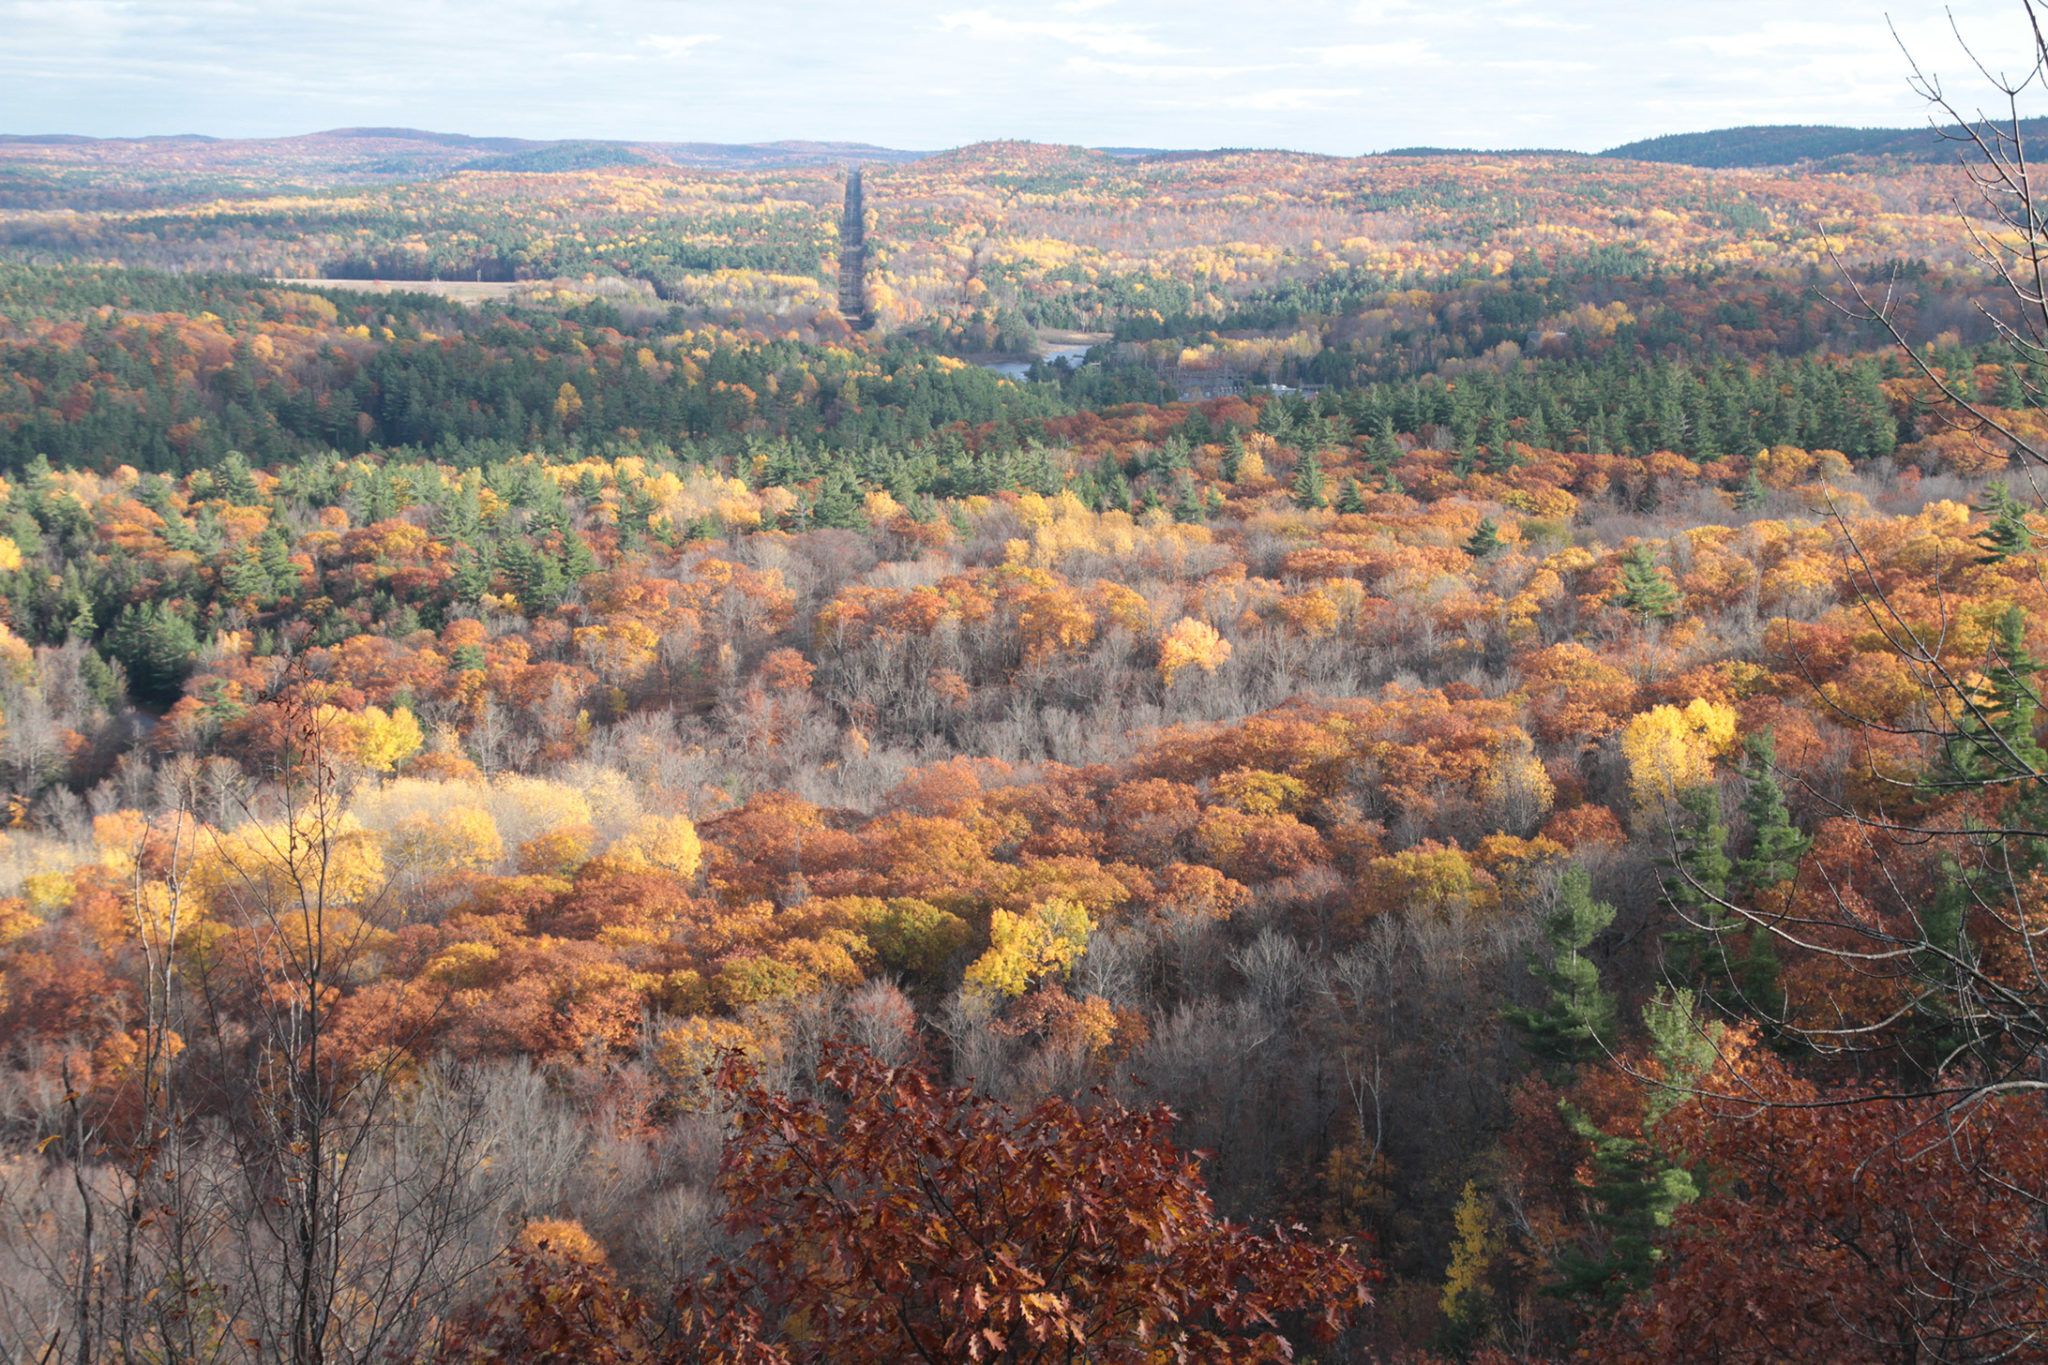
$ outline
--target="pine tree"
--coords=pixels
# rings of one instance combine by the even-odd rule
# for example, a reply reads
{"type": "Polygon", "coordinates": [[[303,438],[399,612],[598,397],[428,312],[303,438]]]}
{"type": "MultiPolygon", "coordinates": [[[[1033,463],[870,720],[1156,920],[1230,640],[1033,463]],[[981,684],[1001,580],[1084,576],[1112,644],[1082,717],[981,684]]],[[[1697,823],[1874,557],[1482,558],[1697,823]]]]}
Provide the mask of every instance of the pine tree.
{"type": "Polygon", "coordinates": [[[254,547],[245,547],[231,558],[222,570],[221,584],[229,596],[238,601],[253,601],[260,605],[266,605],[272,600],[274,591],[272,579],[262,564],[259,551],[254,547]]]}
{"type": "Polygon", "coordinates": [[[600,566],[594,553],[582,535],[572,530],[563,533],[560,558],[562,578],[565,585],[573,586],[589,575],[598,571],[600,566]]]}
{"type": "Polygon", "coordinates": [[[817,526],[850,529],[862,528],[867,524],[862,499],[852,471],[842,466],[829,471],[822,482],[811,509],[812,522],[817,526]]]}
{"type": "Polygon", "coordinates": [[[1503,545],[1498,533],[1499,527],[1492,517],[1484,517],[1480,522],[1474,532],[1464,543],[1465,552],[1477,559],[1483,559],[1498,550],[1503,545]]]}
{"type": "Polygon", "coordinates": [[[1659,1120],[1688,1098],[1688,1092],[1714,1063],[1720,1026],[1698,1020],[1695,998],[1690,991],[1661,989],[1643,1010],[1643,1020],[1663,1082],[1646,1100],[1641,1137],[1605,1133],[1582,1111],[1567,1102],[1559,1106],[1570,1130],[1589,1144],[1593,1179],[1589,1193],[1595,1206],[1589,1220],[1606,1235],[1606,1244],[1590,1254],[1569,1247],[1556,1258],[1562,1276],[1556,1290],[1610,1311],[1629,1295],[1647,1288],[1664,1253],[1657,1243],[1678,1208],[1699,1198],[1699,1188],[1688,1168],[1658,1143],[1655,1132],[1659,1120]]]}
{"type": "Polygon", "coordinates": [[[490,590],[495,575],[495,555],[488,544],[480,549],[470,545],[459,545],[456,551],[450,585],[455,601],[474,602],[490,590]]]}
{"type": "Polygon", "coordinates": [[[1990,517],[1990,524],[1974,538],[1984,551],[1977,561],[1981,564],[1995,564],[2012,557],[2026,554],[2032,549],[2033,533],[2025,521],[2027,506],[2012,494],[2003,482],[1994,482],[1985,489],[1983,503],[1973,505],[1973,510],[1990,517]]]}
{"type": "Polygon", "coordinates": [[[1325,481],[1320,461],[1312,451],[1304,451],[1298,459],[1290,493],[1296,504],[1304,509],[1319,509],[1328,505],[1325,489],[1325,481]]]}
{"type": "Polygon", "coordinates": [[[515,540],[506,545],[501,556],[501,563],[522,607],[529,615],[549,610],[559,603],[562,592],[561,568],[556,556],[536,550],[523,541],[515,540]]]}
{"type": "Polygon", "coordinates": [[[1340,488],[1336,506],[1340,513],[1355,515],[1365,513],[1367,509],[1363,490],[1356,478],[1347,477],[1340,488]]]}
{"type": "Polygon", "coordinates": [[[262,500],[256,481],[244,456],[238,451],[230,451],[223,460],[217,475],[220,495],[234,506],[253,506],[262,500]]]}
{"type": "Polygon", "coordinates": [[[1556,907],[1544,922],[1543,932],[1554,953],[1547,967],[1532,957],[1528,969],[1549,987],[1549,1001],[1532,1009],[1511,1009],[1502,1016],[1522,1033],[1526,1047],[1542,1061],[1566,1067],[1597,1059],[1613,1044],[1617,1023],[1615,998],[1600,986],[1598,967],[1584,956],[1585,949],[1611,925],[1616,913],[1613,905],[1592,899],[1590,874],[1575,867],[1559,878],[1556,907]]]}
{"type": "Polygon", "coordinates": [[[192,623],[160,601],[128,606],[117,620],[107,643],[127,673],[131,695],[139,704],[165,709],[178,699],[185,677],[190,673],[199,644],[192,623]]]}
{"type": "Polygon", "coordinates": [[[1368,449],[1368,461],[1371,466],[1380,471],[1390,470],[1402,457],[1403,451],[1396,436],[1391,418],[1383,418],[1378,432],[1374,437],[1368,449]]]}
{"type": "Polygon", "coordinates": [[[386,470],[380,467],[368,481],[363,497],[363,514],[365,523],[373,523],[385,520],[392,516],[397,509],[397,493],[386,470]]]}
{"type": "Polygon", "coordinates": [[[1646,541],[1630,549],[1623,557],[1621,583],[1613,599],[1615,604],[1636,615],[1645,623],[1652,619],[1665,619],[1675,614],[1680,598],[1678,591],[1658,570],[1653,550],[1646,541]]]}
{"type": "Polygon", "coordinates": [[[117,708],[123,688],[117,672],[96,649],[86,651],[80,661],[79,676],[87,691],[101,707],[111,712],[117,708]]]}
{"type": "Polygon", "coordinates": [[[1678,795],[1682,821],[1671,833],[1677,846],[1673,857],[1663,861],[1668,873],[1663,882],[1663,903],[1676,916],[1678,923],[1664,933],[1667,975],[1674,981],[1699,990],[1718,1003],[1731,1007],[1741,1002],[1739,983],[1730,958],[1728,936],[1739,924],[1726,908],[1734,865],[1726,855],[1727,832],[1720,816],[1719,790],[1711,785],[1692,788],[1678,795]]]}
{"type": "Polygon", "coordinates": [[[1976,376],[1975,359],[1966,353],[1959,353],[1955,359],[1956,363],[1948,369],[1946,378],[1949,387],[1959,401],[1968,404],[1978,402],[1980,397],[1976,376]]]}
{"type": "Polygon", "coordinates": [[[298,568],[292,559],[290,542],[280,529],[271,526],[259,540],[259,558],[268,580],[272,598],[296,596],[301,581],[298,568]]]}
{"type": "Polygon", "coordinates": [[[1223,480],[1234,484],[1237,480],[1247,452],[1240,432],[1233,427],[1225,444],[1225,448],[1220,460],[1219,471],[1223,480]]]}
{"type": "Polygon", "coordinates": [[[473,543],[481,531],[481,516],[479,503],[474,489],[463,485],[455,493],[436,508],[429,528],[436,540],[452,544],[473,543]]]}
{"type": "Polygon", "coordinates": [[[1792,822],[1784,791],[1775,774],[1775,742],[1771,731],[1761,731],[1747,740],[1741,774],[1746,784],[1742,807],[1751,831],[1750,853],[1735,864],[1736,887],[1744,892],[1767,888],[1795,877],[1798,862],[1811,845],[1811,839],[1800,832],[1792,822]]]}
{"type": "Polygon", "coordinates": [[[1974,697],[1946,747],[1951,779],[1973,786],[2020,779],[2036,790],[2043,785],[2036,776],[2048,771],[2048,759],[2034,733],[2041,700],[2031,679],[2042,670],[2026,646],[2026,613],[2016,604],[2003,611],[1996,624],[1990,665],[1985,669],[1986,686],[1974,697]]]}
{"type": "Polygon", "coordinates": [[[2000,407],[2010,410],[2025,409],[2029,404],[2028,395],[2020,364],[2008,363],[2001,367],[2001,380],[1998,401],[2000,407]]]}

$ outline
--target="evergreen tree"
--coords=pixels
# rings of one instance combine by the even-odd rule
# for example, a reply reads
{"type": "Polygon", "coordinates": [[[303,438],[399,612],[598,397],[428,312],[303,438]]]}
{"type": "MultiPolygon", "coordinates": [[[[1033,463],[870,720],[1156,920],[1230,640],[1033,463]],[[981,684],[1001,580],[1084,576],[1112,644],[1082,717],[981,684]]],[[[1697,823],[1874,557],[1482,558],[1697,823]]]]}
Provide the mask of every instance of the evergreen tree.
{"type": "Polygon", "coordinates": [[[1380,471],[1389,470],[1398,462],[1404,453],[1397,439],[1394,427],[1390,418],[1383,418],[1379,429],[1369,446],[1367,456],[1369,465],[1380,471]]]}
{"type": "Polygon", "coordinates": [[[560,603],[563,587],[560,561],[554,555],[539,551],[520,539],[506,544],[501,556],[501,563],[523,609],[530,615],[549,610],[560,603]]]}
{"type": "Polygon", "coordinates": [[[1585,950],[1614,921],[1615,907],[1592,899],[1590,874],[1575,867],[1559,878],[1556,907],[1544,922],[1543,932],[1553,951],[1547,966],[1532,957],[1528,969],[1548,986],[1549,1000],[1533,1009],[1508,1009],[1503,1017],[1522,1033],[1526,1047],[1542,1061],[1567,1068],[1602,1056],[1614,1041],[1617,1022],[1615,998],[1600,986],[1598,967],[1584,956],[1585,950]]]}
{"type": "Polygon", "coordinates": [[[1321,463],[1313,451],[1305,451],[1299,457],[1290,490],[1291,495],[1296,504],[1305,509],[1316,509],[1328,506],[1321,463]]]}
{"type": "Polygon", "coordinates": [[[465,484],[436,508],[429,527],[435,539],[452,544],[473,543],[481,532],[481,512],[475,490],[465,484]]]}
{"type": "Polygon", "coordinates": [[[815,525],[845,529],[863,528],[867,525],[862,496],[851,471],[842,465],[827,472],[811,508],[811,519],[815,525]]]}
{"type": "Polygon", "coordinates": [[[490,590],[495,576],[495,556],[490,546],[478,547],[464,544],[458,546],[454,558],[454,566],[450,584],[454,600],[462,602],[474,602],[490,590]]]}
{"type": "Polygon", "coordinates": [[[1985,488],[1983,501],[1972,508],[1990,518],[1990,524],[1974,538],[1984,551],[1977,561],[1981,564],[1995,564],[2012,557],[2026,555],[2032,549],[2033,535],[2025,520],[2028,507],[2011,493],[2003,482],[1993,482],[1985,488]]]}
{"type": "Polygon", "coordinates": [[[1465,552],[1477,559],[1483,559],[1498,550],[1503,545],[1498,533],[1499,527],[1492,517],[1484,517],[1480,522],[1474,532],[1464,543],[1465,552]]]}
{"type": "Polygon", "coordinates": [[[1979,402],[1981,396],[1977,382],[1974,358],[1966,353],[1959,353],[1955,358],[1955,363],[1948,368],[1946,375],[1948,386],[1958,400],[1966,404],[1979,402]]]}
{"type": "Polygon", "coordinates": [[[2026,646],[2026,614],[2018,605],[2011,605],[1997,618],[1990,665],[1985,670],[1986,686],[1973,697],[1947,745],[1947,763],[1952,780],[1974,786],[2019,779],[2036,791],[2044,785],[2036,776],[2048,772],[2048,759],[2034,733],[2041,700],[2031,679],[2042,670],[2026,646]]]}
{"type": "Polygon", "coordinates": [[[1362,514],[1367,510],[1363,490],[1356,478],[1347,477],[1340,487],[1336,505],[1338,511],[1347,514],[1362,514]]]}
{"type": "Polygon", "coordinates": [[[167,709],[180,695],[184,679],[190,674],[199,644],[191,621],[159,601],[129,605],[115,622],[107,643],[127,674],[130,694],[138,704],[155,709],[167,709]]]}
{"type": "Polygon", "coordinates": [[[1668,871],[1662,886],[1662,900],[1678,922],[1664,933],[1667,978],[1698,992],[1733,1013],[1744,1005],[1741,976],[1731,951],[1732,937],[1744,922],[1727,909],[1734,866],[1726,854],[1727,832],[1721,819],[1718,788],[1704,785],[1679,794],[1681,822],[1673,831],[1675,855],[1663,862],[1668,871]]]}
{"type": "Polygon", "coordinates": [[[292,559],[290,542],[281,530],[274,526],[265,531],[259,542],[259,559],[268,581],[271,599],[295,596],[300,584],[299,570],[292,559]]]}
{"type": "Polygon", "coordinates": [[[1242,464],[1247,452],[1240,432],[1234,426],[1230,431],[1219,465],[1219,471],[1223,480],[1234,484],[1238,479],[1242,464]]]}
{"type": "Polygon", "coordinates": [[[589,575],[598,571],[599,563],[585,538],[573,530],[563,533],[560,558],[562,579],[566,586],[573,586],[589,575]]]}
{"type": "Polygon", "coordinates": [[[92,641],[97,632],[97,619],[90,599],[82,596],[76,599],[76,606],[66,624],[64,637],[68,640],[92,641]]]}
{"type": "Polygon", "coordinates": [[[1812,842],[1793,825],[1783,789],[1775,774],[1775,738],[1767,729],[1752,736],[1746,743],[1741,775],[1745,783],[1743,810],[1751,831],[1750,853],[1735,864],[1735,882],[1740,891],[1751,891],[1770,887],[1795,877],[1798,862],[1812,842]]]}
{"type": "Polygon", "coordinates": [[[222,586],[228,596],[238,601],[252,600],[261,605],[267,605],[273,598],[274,586],[270,575],[262,563],[259,550],[252,546],[246,546],[230,559],[221,572],[222,586]]]}
{"type": "Polygon", "coordinates": [[[1133,510],[1133,496],[1130,483],[1121,470],[1117,470],[1103,486],[1102,493],[1102,501],[1106,509],[1129,512],[1133,510]]]}
{"type": "Polygon", "coordinates": [[[123,688],[118,671],[95,649],[86,651],[80,662],[80,678],[88,692],[101,707],[111,712],[117,709],[123,688]]]}
{"type": "Polygon", "coordinates": [[[1623,556],[1621,584],[1612,600],[1619,606],[1636,615],[1645,623],[1651,619],[1665,619],[1675,614],[1680,598],[1678,591],[1658,570],[1653,549],[1647,542],[1640,542],[1623,556]]]}
{"type": "Polygon", "coordinates": [[[2030,403],[2025,382],[2020,365],[2016,363],[2007,363],[2001,367],[2001,380],[1998,401],[2000,407],[2010,410],[2025,409],[2030,403]]]}
{"type": "Polygon", "coordinates": [[[1648,1287],[1663,1253],[1657,1242],[1678,1208],[1697,1199],[1700,1192],[1690,1170],[1657,1142],[1655,1131],[1660,1120],[1681,1102],[1714,1062],[1719,1026],[1697,1019],[1695,997],[1689,992],[1660,990],[1643,1010],[1643,1020],[1661,1076],[1661,1086],[1646,1099],[1641,1137],[1607,1134],[1582,1111],[1566,1102],[1560,1106],[1569,1128],[1589,1145],[1592,1171],[1590,1222],[1605,1235],[1605,1243],[1591,1252],[1569,1246],[1556,1258],[1561,1277],[1554,1290],[1609,1312],[1630,1295],[1648,1287]]]}
{"type": "Polygon", "coordinates": [[[646,490],[643,485],[635,484],[622,498],[619,514],[619,524],[622,530],[644,535],[649,529],[654,514],[660,510],[658,502],[646,490]]]}
{"type": "Polygon", "coordinates": [[[261,495],[256,481],[245,457],[238,451],[229,451],[217,473],[219,494],[234,506],[251,506],[261,502],[261,495]]]}

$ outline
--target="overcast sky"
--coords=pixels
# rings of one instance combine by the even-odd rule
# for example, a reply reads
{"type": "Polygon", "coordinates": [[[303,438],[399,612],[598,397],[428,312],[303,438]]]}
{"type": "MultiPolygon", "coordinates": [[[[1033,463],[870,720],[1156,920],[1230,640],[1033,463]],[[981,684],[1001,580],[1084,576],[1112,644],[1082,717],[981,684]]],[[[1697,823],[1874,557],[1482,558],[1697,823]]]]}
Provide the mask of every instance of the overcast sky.
{"type": "MultiPolygon", "coordinates": [[[[738,142],[811,137],[926,149],[1004,137],[1110,146],[1272,146],[1344,154],[1415,145],[1599,149],[1639,137],[1752,123],[1914,124],[1925,121],[1880,3],[1869,0],[1696,0],[1684,4],[1637,0],[1280,0],[1262,5],[1194,0],[1064,0],[1019,6],[960,0],[379,0],[0,0],[0,132],[267,136],[351,125],[402,125],[481,135],[738,142]]],[[[1888,9],[1913,53],[1964,88],[1965,62],[1934,0],[1895,0],[1888,9]]],[[[1952,0],[1958,22],[1994,63],[2024,66],[2020,0],[1952,0]]]]}

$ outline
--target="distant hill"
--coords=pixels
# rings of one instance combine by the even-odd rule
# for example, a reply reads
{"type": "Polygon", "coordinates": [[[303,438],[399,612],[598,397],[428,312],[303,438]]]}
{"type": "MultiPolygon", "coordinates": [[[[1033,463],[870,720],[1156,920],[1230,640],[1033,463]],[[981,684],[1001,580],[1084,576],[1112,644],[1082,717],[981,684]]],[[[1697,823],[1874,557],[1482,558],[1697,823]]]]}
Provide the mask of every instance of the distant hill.
{"type": "Polygon", "coordinates": [[[538,173],[566,172],[651,164],[651,158],[623,144],[576,141],[540,145],[515,151],[501,152],[463,163],[456,169],[465,170],[538,173]]]}
{"type": "Polygon", "coordinates": [[[102,207],[178,201],[197,195],[274,192],[285,187],[317,188],[428,179],[454,172],[544,173],[665,164],[697,170],[750,170],[913,161],[927,154],[860,143],[796,140],[749,144],[635,142],[582,139],[536,140],[462,135],[399,127],[350,127],[288,137],[231,139],[190,135],[100,138],[61,134],[0,136],[0,209],[85,205],[81,191],[102,207]]]}
{"type": "MultiPolygon", "coordinates": [[[[1848,157],[1874,157],[1923,163],[1948,162],[1956,157],[1957,148],[1930,128],[1905,129],[1861,128],[1820,125],[1743,126],[1697,133],[1667,135],[1624,144],[1599,153],[1601,157],[1698,166],[1705,168],[1789,165],[1804,162],[1822,162],[1848,157]]],[[[2036,143],[2048,138],[2048,117],[2021,121],[2021,136],[2036,143]]]]}
{"type": "Polygon", "coordinates": [[[1478,158],[1512,156],[1555,156],[1578,157],[1589,154],[1571,149],[1548,148],[1478,149],[1429,146],[1414,146],[1391,149],[1368,154],[1379,158],[1478,158]]]}

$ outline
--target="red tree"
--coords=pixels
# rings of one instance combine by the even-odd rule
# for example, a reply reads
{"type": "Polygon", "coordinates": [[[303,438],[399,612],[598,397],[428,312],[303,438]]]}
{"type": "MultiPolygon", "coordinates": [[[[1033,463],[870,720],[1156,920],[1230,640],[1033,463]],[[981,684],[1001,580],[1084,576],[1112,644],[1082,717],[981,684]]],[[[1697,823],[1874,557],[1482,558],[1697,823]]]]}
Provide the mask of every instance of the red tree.
{"type": "Polygon", "coordinates": [[[687,1316],[706,1360],[851,1365],[910,1360],[1000,1362],[1242,1362],[1293,1358],[1280,1316],[1300,1312],[1325,1336],[1370,1301],[1366,1286],[1376,1273],[1341,1247],[1313,1243],[1277,1229],[1270,1238],[1218,1219],[1194,1161],[1168,1140],[1172,1116],[1163,1106],[1134,1111],[1105,1098],[1085,1110],[1058,1098],[1041,1101],[1021,1117],[965,1088],[942,1089],[917,1069],[888,1067],[856,1048],[829,1052],[818,1080],[844,1097],[836,1106],[768,1091],[736,1060],[719,1077],[738,1120],[721,1169],[730,1232],[751,1239],[746,1251],[687,1296],[687,1316]]]}

